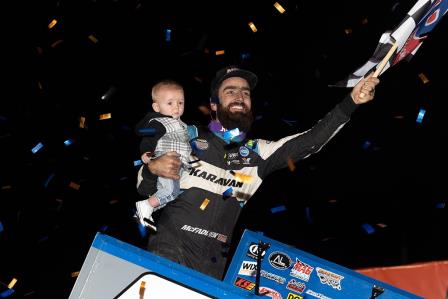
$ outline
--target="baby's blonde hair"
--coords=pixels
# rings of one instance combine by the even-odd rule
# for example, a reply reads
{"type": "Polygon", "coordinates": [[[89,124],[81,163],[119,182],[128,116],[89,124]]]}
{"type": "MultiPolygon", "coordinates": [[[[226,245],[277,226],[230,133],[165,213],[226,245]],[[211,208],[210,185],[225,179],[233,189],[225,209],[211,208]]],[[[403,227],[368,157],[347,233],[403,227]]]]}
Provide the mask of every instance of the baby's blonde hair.
{"type": "Polygon", "coordinates": [[[170,79],[166,79],[161,81],[160,81],[153,86],[151,92],[152,101],[155,102],[157,101],[157,95],[160,90],[165,87],[171,87],[174,89],[183,91],[183,88],[181,84],[176,81],[170,79]]]}

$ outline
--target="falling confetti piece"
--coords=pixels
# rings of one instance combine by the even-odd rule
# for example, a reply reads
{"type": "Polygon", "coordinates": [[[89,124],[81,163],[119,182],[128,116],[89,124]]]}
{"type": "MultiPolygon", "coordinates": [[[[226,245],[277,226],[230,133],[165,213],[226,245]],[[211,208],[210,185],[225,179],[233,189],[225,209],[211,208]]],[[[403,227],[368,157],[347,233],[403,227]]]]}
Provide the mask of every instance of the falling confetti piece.
{"type": "Polygon", "coordinates": [[[106,114],[102,114],[99,116],[99,120],[103,120],[110,119],[112,117],[111,114],[112,113],[104,113],[106,114]]]}
{"type": "Polygon", "coordinates": [[[198,108],[204,115],[208,115],[210,113],[210,109],[207,107],[203,105],[199,106],[198,108]]]}
{"type": "Polygon", "coordinates": [[[354,31],[350,28],[348,28],[344,30],[345,34],[348,35],[352,34],[353,32],[354,31]]]}
{"type": "Polygon", "coordinates": [[[4,227],[1,221],[0,222],[0,233],[4,231],[4,227]]]}
{"type": "Polygon", "coordinates": [[[74,182],[70,182],[69,187],[76,190],[79,190],[80,186],[80,185],[74,182]]]}
{"type": "Polygon", "coordinates": [[[71,275],[72,278],[78,277],[80,273],[80,271],[75,271],[77,272],[72,272],[71,275]]]}
{"type": "Polygon", "coordinates": [[[275,1],[274,6],[277,10],[278,11],[282,14],[286,11],[285,10],[282,6],[282,5],[277,2],[276,3],[275,1]]]}
{"type": "Polygon", "coordinates": [[[109,201],[110,206],[111,205],[116,204],[120,201],[117,199],[116,199],[109,201]]]}
{"type": "Polygon", "coordinates": [[[283,205],[282,205],[275,207],[271,208],[271,213],[273,214],[285,211],[287,210],[285,206],[283,205]]]}
{"type": "Polygon", "coordinates": [[[230,171],[232,175],[234,175],[236,180],[239,182],[243,182],[248,183],[252,180],[253,177],[252,176],[241,173],[237,173],[233,171],[230,171]]]}
{"type": "Polygon", "coordinates": [[[48,25],[48,29],[52,29],[57,23],[58,21],[55,19],[53,19],[48,25]]]}
{"type": "Polygon", "coordinates": [[[362,224],[363,229],[369,234],[371,234],[375,232],[375,230],[373,226],[367,223],[363,223],[365,224],[362,224]]]}
{"type": "Polygon", "coordinates": [[[10,289],[12,289],[14,287],[18,280],[15,278],[13,278],[10,283],[9,283],[7,287],[10,289]]]}
{"type": "Polygon", "coordinates": [[[416,122],[418,123],[422,123],[424,116],[426,112],[426,110],[424,109],[420,109],[420,110],[417,117],[416,122]]]}
{"type": "Polygon", "coordinates": [[[42,147],[43,149],[43,145],[40,141],[36,146],[34,146],[31,150],[33,154],[37,153],[42,147]]]}
{"type": "Polygon", "coordinates": [[[154,135],[156,132],[155,128],[143,128],[138,130],[139,134],[145,136],[154,136],[154,135]]]}
{"type": "Polygon", "coordinates": [[[52,43],[51,46],[53,48],[54,48],[63,42],[63,40],[61,39],[59,40],[58,40],[52,43]]]}
{"type": "Polygon", "coordinates": [[[425,84],[429,83],[429,79],[424,75],[426,74],[421,73],[420,72],[419,77],[423,83],[424,84],[425,84]]]}
{"type": "Polygon", "coordinates": [[[362,18],[361,24],[363,25],[367,25],[368,23],[368,18],[364,18],[363,20],[362,18]]]}
{"type": "Polygon", "coordinates": [[[145,296],[144,295],[146,289],[145,286],[146,282],[144,281],[142,281],[140,285],[139,292],[140,299],[141,299],[145,296]]]}
{"type": "Polygon", "coordinates": [[[388,226],[386,224],[382,223],[377,223],[376,225],[381,228],[385,228],[388,226]]]}
{"type": "Polygon", "coordinates": [[[12,189],[12,186],[10,185],[4,185],[6,186],[2,186],[1,189],[4,190],[8,190],[12,189]]]}
{"type": "Polygon", "coordinates": [[[224,199],[225,199],[232,196],[233,191],[233,187],[232,189],[231,187],[227,189],[223,194],[224,199]]]}
{"type": "Polygon", "coordinates": [[[88,36],[89,40],[91,40],[93,43],[97,43],[98,41],[98,40],[95,36],[91,34],[91,35],[88,36]]]}
{"type": "Polygon", "coordinates": [[[288,163],[288,167],[291,172],[293,172],[296,168],[294,161],[290,158],[288,158],[287,165],[288,163]]]}
{"type": "Polygon", "coordinates": [[[254,33],[257,32],[257,29],[254,23],[253,22],[249,22],[248,24],[251,29],[254,33]]]}
{"type": "Polygon", "coordinates": [[[201,210],[205,210],[205,209],[210,201],[209,199],[205,198],[200,207],[201,210]]]}
{"type": "Polygon", "coordinates": [[[43,87],[40,81],[37,83],[38,85],[39,90],[43,90],[43,87]]]}
{"type": "Polygon", "coordinates": [[[86,129],[85,120],[86,122],[86,118],[82,116],[80,118],[79,127],[84,129],[85,127],[86,129]]]}
{"type": "Polygon", "coordinates": [[[215,52],[216,57],[217,56],[224,55],[225,54],[225,50],[218,50],[216,51],[215,52]]]}

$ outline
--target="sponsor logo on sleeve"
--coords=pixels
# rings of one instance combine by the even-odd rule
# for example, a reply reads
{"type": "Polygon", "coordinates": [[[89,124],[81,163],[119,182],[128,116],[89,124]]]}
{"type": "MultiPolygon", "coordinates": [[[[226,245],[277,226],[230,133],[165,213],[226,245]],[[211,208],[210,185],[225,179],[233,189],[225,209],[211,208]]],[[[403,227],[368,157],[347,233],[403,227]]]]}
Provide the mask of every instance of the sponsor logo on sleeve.
{"type": "MultiPolygon", "coordinates": [[[[247,253],[247,257],[248,256],[255,259],[257,258],[258,244],[253,242],[251,242],[251,244],[248,249],[247,253]]],[[[266,253],[266,250],[263,250],[261,253],[262,260],[266,253]]]]}
{"type": "Polygon", "coordinates": [[[261,276],[268,279],[277,282],[275,283],[284,284],[286,280],[286,279],[278,275],[268,272],[264,270],[261,270],[260,273],[261,276]]]}
{"type": "Polygon", "coordinates": [[[344,276],[339,275],[330,271],[317,267],[316,268],[316,273],[321,283],[324,284],[328,285],[335,289],[340,290],[342,289],[341,282],[344,277],[344,276]]]}
{"type": "Polygon", "coordinates": [[[320,293],[314,291],[310,289],[309,288],[306,292],[306,294],[307,294],[314,297],[322,299],[333,299],[331,298],[326,296],[320,293]]]}
{"type": "Polygon", "coordinates": [[[306,287],[306,285],[302,282],[296,281],[295,279],[291,279],[287,284],[286,288],[289,290],[302,294],[306,287]]]}
{"type": "Polygon", "coordinates": [[[255,283],[240,277],[237,277],[234,283],[235,286],[239,287],[248,291],[250,291],[254,289],[255,285],[255,283]]]}
{"type": "Polygon", "coordinates": [[[314,269],[315,268],[303,262],[297,258],[296,257],[296,261],[291,270],[290,275],[294,277],[298,278],[304,281],[308,281],[312,272],[313,272],[314,269]]]}
{"type": "Polygon", "coordinates": [[[291,258],[286,254],[278,251],[275,251],[269,255],[269,262],[271,266],[277,269],[281,270],[285,270],[289,268],[291,266],[292,262],[291,258]]]}
{"type": "Polygon", "coordinates": [[[249,156],[249,152],[250,153],[248,148],[244,146],[241,146],[239,149],[239,153],[242,157],[246,157],[249,156]]]}
{"type": "Polygon", "coordinates": [[[280,293],[273,289],[267,287],[261,286],[259,290],[260,294],[265,294],[263,295],[274,299],[282,299],[282,297],[280,293]]]}
{"type": "Polygon", "coordinates": [[[252,276],[256,276],[257,267],[257,263],[253,261],[243,261],[241,265],[240,269],[238,273],[240,275],[252,276]]]}

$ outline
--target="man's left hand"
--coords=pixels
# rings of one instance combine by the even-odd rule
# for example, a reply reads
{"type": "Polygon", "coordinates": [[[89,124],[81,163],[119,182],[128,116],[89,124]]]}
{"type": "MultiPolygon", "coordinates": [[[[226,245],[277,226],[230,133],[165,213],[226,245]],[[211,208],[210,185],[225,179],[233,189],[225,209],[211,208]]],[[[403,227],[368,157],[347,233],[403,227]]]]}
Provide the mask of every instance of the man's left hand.
{"type": "Polygon", "coordinates": [[[351,95],[351,96],[353,100],[356,104],[362,104],[370,101],[374,98],[375,90],[375,86],[380,82],[378,78],[374,77],[373,76],[372,78],[373,74],[372,72],[371,74],[357,83],[352,90],[351,95]]]}

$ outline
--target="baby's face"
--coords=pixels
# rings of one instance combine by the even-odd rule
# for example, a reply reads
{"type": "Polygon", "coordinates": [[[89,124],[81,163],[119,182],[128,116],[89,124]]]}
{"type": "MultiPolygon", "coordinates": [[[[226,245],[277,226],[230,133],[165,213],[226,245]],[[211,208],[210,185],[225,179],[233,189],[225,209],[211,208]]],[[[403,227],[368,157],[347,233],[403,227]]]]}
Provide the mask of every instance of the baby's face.
{"type": "Polygon", "coordinates": [[[184,111],[184,102],[185,104],[184,96],[184,92],[180,89],[175,89],[168,87],[163,87],[158,91],[157,100],[153,103],[153,107],[155,111],[160,113],[164,115],[171,116],[174,118],[179,118],[183,115],[184,111]]]}

